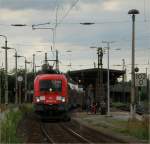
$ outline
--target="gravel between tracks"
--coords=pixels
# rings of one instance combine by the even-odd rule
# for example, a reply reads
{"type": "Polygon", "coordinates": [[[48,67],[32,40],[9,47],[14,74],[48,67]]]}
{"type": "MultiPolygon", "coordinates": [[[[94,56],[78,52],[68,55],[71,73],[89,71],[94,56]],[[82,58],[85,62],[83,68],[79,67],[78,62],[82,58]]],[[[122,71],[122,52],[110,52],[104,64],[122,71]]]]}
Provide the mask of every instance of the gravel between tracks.
{"type": "Polygon", "coordinates": [[[99,132],[88,127],[74,120],[73,120],[69,122],[51,121],[45,122],[41,122],[41,120],[36,117],[34,113],[28,113],[20,123],[17,130],[20,137],[22,137],[24,143],[51,143],[55,142],[56,143],[125,143],[125,141],[115,138],[112,137],[101,132],[99,132]],[[44,135],[41,129],[41,124],[44,125],[45,128],[49,137],[54,141],[52,142],[49,142],[48,140],[44,135]],[[82,138],[83,136],[85,140],[81,139],[78,135],[80,135],[82,138]],[[70,133],[69,130],[73,131],[75,133],[70,133]],[[77,132],[77,136],[76,134],[77,132]]]}

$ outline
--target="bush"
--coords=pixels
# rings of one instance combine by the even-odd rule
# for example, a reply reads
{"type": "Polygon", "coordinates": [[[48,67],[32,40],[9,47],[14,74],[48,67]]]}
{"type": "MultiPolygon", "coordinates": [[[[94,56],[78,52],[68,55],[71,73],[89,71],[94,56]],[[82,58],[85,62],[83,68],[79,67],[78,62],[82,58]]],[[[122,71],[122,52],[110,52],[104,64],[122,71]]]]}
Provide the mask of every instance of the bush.
{"type": "Polygon", "coordinates": [[[20,141],[17,137],[17,131],[16,133],[17,125],[18,123],[22,116],[22,115],[21,111],[17,111],[9,110],[11,111],[7,113],[5,117],[1,123],[1,142],[4,143],[16,143],[20,141]]]}
{"type": "Polygon", "coordinates": [[[4,119],[1,121],[0,126],[1,126],[0,129],[0,142],[3,143],[21,143],[21,139],[17,137],[17,127],[20,120],[22,119],[23,115],[24,115],[28,114],[26,113],[33,110],[33,108],[32,104],[24,104],[19,107],[19,110],[11,110],[6,114],[4,119]]]}

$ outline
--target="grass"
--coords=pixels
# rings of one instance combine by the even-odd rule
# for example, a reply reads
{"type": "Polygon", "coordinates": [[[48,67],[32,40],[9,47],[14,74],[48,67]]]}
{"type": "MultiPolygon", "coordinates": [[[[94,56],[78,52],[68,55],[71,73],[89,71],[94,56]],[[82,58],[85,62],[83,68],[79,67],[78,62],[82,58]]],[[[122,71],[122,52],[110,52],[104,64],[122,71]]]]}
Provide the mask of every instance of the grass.
{"type": "Polygon", "coordinates": [[[119,107],[124,106],[127,104],[120,102],[113,102],[112,105],[112,107],[117,107],[115,108],[119,107]]]}
{"type": "Polygon", "coordinates": [[[23,115],[21,111],[16,111],[10,110],[10,112],[8,112],[3,120],[2,119],[0,131],[1,131],[1,143],[16,143],[21,141],[19,140],[21,139],[17,138],[17,132],[16,132],[18,121],[19,123],[19,119],[20,121],[22,116],[23,115]]]}
{"type": "Polygon", "coordinates": [[[20,120],[22,119],[23,115],[27,113],[27,112],[32,110],[33,109],[31,104],[28,104],[20,106],[18,110],[14,110],[12,109],[6,114],[4,119],[1,121],[0,126],[1,124],[0,131],[0,142],[3,143],[21,143],[22,140],[21,139],[17,137],[17,127],[20,120]]]}
{"type": "Polygon", "coordinates": [[[143,117],[142,121],[136,120],[138,119],[129,119],[127,125],[126,132],[133,136],[138,137],[136,138],[142,139],[149,140],[149,126],[150,122],[149,118],[145,116],[146,117],[143,117]]]}
{"type": "Polygon", "coordinates": [[[122,133],[124,135],[129,135],[138,138],[140,140],[148,140],[149,138],[149,127],[150,121],[148,116],[144,116],[142,120],[135,119],[133,120],[129,119],[127,122],[127,120],[123,120],[112,118],[114,117],[97,116],[92,117],[91,115],[81,114],[81,115],[80,119],[85,123],[92,126],[98,128],[96,129],[107,128],[109,130],[113,131],[117,133],[122,133]]]}

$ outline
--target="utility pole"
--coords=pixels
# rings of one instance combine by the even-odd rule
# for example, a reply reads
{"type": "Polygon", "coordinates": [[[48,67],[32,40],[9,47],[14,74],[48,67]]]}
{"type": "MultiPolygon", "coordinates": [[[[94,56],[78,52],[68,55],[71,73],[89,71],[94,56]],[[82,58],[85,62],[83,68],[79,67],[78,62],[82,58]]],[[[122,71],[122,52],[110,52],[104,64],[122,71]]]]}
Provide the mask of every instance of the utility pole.
{"type": "Polygon", "coordinates": [[[58,54],[58,50],[56,50],[56,70],[60,71],[59,70],[59,61],[58,54]]]}
{"type": "MultiPolygon", "coordinates": [[[[149,75],[147,71],[147,95],[150,103],[150,73],[149,75]]],[[[149,58],[148,61],[148,66],[147,70],[148,69],[150,65],[149,62],[149,58]]],[[[149,108],[149,110],[150,110],[150,109],[149,108]]]]}
{"type": "Polygon", "coordinates": [[[28,62],[26,59],[26,57],[24,57],[25,59],[25,102],[27,102],[27,64],[31,63],[32,62],[28,62]]]}
{"type": "Polygon", "coordinates": [[[125,59],[122,59],[122,70],[125,72],[122,77],[122,89],[124,102],[126,102],[125,91],[125,77],[126,73],[125,64],[125,59]]]}
{"type": "Polygon", "coordinates": [[[110,47],[110,43],[115,43],[113,41],[109,42],[110,41],[102,41],[102,43],[106,43],[107,44],[107,48],[108,52],[107,57],[108,58],[107,63],[108,68],[107,69],[107,115],[110,116],[110,76],[109,63],[109,53],[110,47]]]}
{"type": "Polygon", "coordinates": [[[18,67],[17,69],[18,58],[23,57],[17,54],[17,50],[15,48],[11,48],[15,50],[15,57],[14,55],[15,59],[15,82],[16,80],[15,85],[15,102],[16,104],[19,103],[18,92],[18,67]]]}
{"type": "Polygon", "coordinates": [[[36,74],[36,69],[37,67],[41,67],[42,66],[35,65],[35,72],[36,74]]]}
{"type": "Polygon", "coordinates": [[[8,68],[7,55],[7,39],[5,42],[5,104],[8,104],[8,68]]]}
{"type": "Polygon", "coordinates": [[[133,119],[135,116],[136,109],[135,98],[135,15],[140,13],[139,12],[139,11],[135,9],[131,9],[133,10],[129,10],[128,13],[129,14],[133,15],[132,16],[132,59],[131,74],[131,99],[130,110],[131,118],[133,119]]]}
{"type": "Polygon", "coordinates": [[[94,68],[96,68],[96,63],[94,61],[93,66],[94,64],[94,68]]]}
{"type": "Polygon", "coordinates": [[[15,60],[15,104],[17,104],[18,100],[18,85],[17,72],[17,59],[19,56],[17,54],[17,50],[14,48],[8,48],[11,49],[15,50],[15,56],[14,54],[15,60]]]}
{"type": "Polygon", "coordinates": [[[27,61],[25,57],[25,102],[27,102],[27,61]]]}
{"type": "Polygon", "coordinates": [[[4,35],[0,35],[1,36],[5,38],[5,47],[1,47],[4,49],[5,49],[5,103],[7,106],[8,102],[8,68],[7,55],[7,51],[9,48],[7,46],[7,37],[4,35]]]}
{"type": "Polygon", "coordinates": [[[47,65],[48,64],[47,57],[47,53],[45,53],[45,64],[47,65]]]}
{"type": "Polygon", "coordinates": [[[7,39],[5,42],[5,104],[8,104],[8,68],[7,55],[7,39]]]}
{"type": "Polygon", "coordinates": [[[35,54],[33,54],[33,75],[35,72],[35,54]]]}
{"type": "Polygon", "coordinates": [[[102,61],[103,57],[103,51],[102,47],[90,47],[93,48],[97,48],[98,62],[97,76],[96,89],[96,101],[98,105],[99,108],[100,106],[101,110],[101,114],[105,114],[106,112],[106,104],[104,98],[105,100],[105,94],[103,82],[103,65],[102,61]]]}
{"type": "Polygon", "coordinates": [[[17,52],[16,50],[15,55],[15,70],[16,68],[15,73],[15,81],[16,79],[15,88],[15,102],[17,105],[18,101],[18,85],[17,72],[17,55],[18,57],[17,52]]]}
{"type": "Polygon", "coordinates": [[[105,112],[106,106],[104,98],[105,97],[104,92],[103,77],[103,65],[102,61],[103,57],[103,50],[100,46],[100,49],[99,47],[97,51],[98,57],[98,85],[100,94],[100,98],[99,102],[101,109],[101,113],[104,114],[105,114],[106,110],[105,112]]]}
{"type": "Polygon", "coordinates": [[[2,69],[0,69],[0,105],[2,102],[2,69]]]}
{"type": "Polygon", "coordinates": [[[146,66],[146,95],[148,99],[149,91],[149,85],[148,72],[148,68],[146,66]]]}

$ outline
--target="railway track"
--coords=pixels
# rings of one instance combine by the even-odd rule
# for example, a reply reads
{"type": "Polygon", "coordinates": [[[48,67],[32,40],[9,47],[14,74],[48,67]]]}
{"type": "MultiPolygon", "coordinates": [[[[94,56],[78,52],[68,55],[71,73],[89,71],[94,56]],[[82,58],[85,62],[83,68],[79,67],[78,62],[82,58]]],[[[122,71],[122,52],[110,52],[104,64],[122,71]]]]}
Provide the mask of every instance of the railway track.
{"type": "Polygon", "coordinates": [[[59,122],[55,122],[53,123],[41,123],[41,130],[45,138],[45,142],[50,143],[54,143],[52,144],[59,143],[85,143],[89,144],[100,143],[127,143],[124,141],[113,137],[96,131],[87,127],[82,126],[78,126],[76,123],[72,122],[68,123],[59,122]]]}
{"type": "Polygon", "coordinates": [[[69,122],[57,122],[59,121],[51,122],[43,122],[34,118],[34,116],[30,117],[28,115],[27,121],[24,126],[23,129],[26,129],[27,133],[26,132],[27,138],[28,139],[24,142],[27,143],[54,143],[52,144],[61,143],[88,143],[86,144],[93,143],[129,143],[119,138],[114,137],[105,133],[101,132],[95,130],[85,126],[74,120],[73,120],[69,122]]]}
{"type": "Polygon", "coordinates": [[[67,123],[68,127],[72,128],[73,129],[78,133],[81,133],[82,135],[83,136],[87,139],[92,141],[94,143],[126,143],[124,140],[120,139],[117,138],[102,132],[98,131],[94,129],[92,129],[86,126],[82,125],[76,121],[74,120],[73,119],[71,123],[67,123]]]}
{"type": "Polygon", "coordinates": [[[57,123],[59,124],[53,123],[41,123],[41,130],[45,138],[45,142],[52,143],[52,144],[61,143],[84,143],[91,144],[92,142],[78,133],[76,132],[72,129],[67,126],[63,123],[57,123]],[[54,130],[55,128],[55,132],[54,130]],[[51,131],[52,130],[54,131],[51,131]]]}
{"type": "Polygon", "coordinates": [[[86,143],[89,144],[87,143],[91,144],[92,142],[83,136],[79,133],[78,133],[69,127],[63,124],[59,125],[66,131],[67,131],[78,139],[80,139],[80,141],[84,142],[82,143],[86,143]]]}
{"type": "Polygon", "coordinates": [[[46,138],[43,140],[49,143],[55,143],[51,137],[50,137],[46,128],[45,125],[41,123],[40,126],[40,128],[44,137],[46,138]]]}

